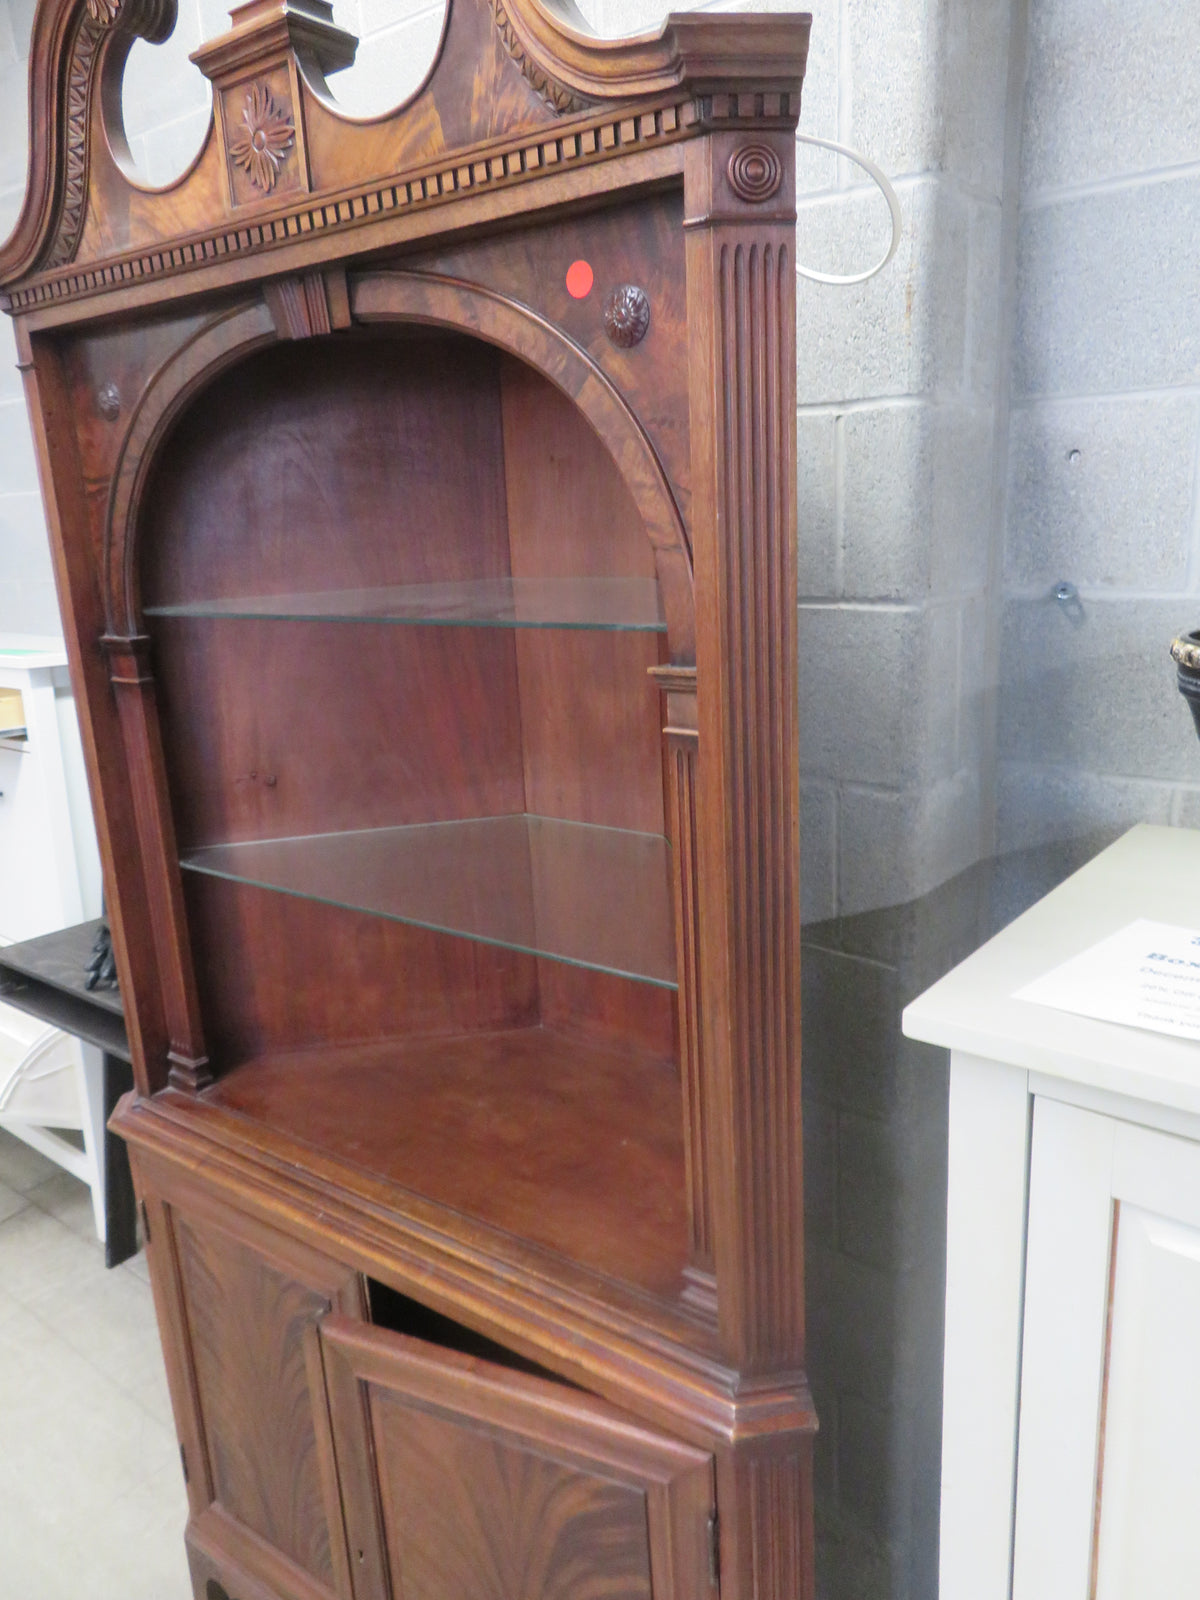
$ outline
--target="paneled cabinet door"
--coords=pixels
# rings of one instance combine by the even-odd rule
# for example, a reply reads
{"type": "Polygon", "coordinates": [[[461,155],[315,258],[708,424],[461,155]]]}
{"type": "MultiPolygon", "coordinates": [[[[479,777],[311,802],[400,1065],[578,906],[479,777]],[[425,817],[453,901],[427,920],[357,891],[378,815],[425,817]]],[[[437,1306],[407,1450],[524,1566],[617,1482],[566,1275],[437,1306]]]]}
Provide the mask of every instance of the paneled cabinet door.
{"type": "Polygon", "coordinates": [[[1200,1362],[1200,1144],[1038,1097],[1034,1110],[1014,1554],[1013,1600],[1177,1600],[1200,1593],[1200,1362]]]}
{"type": "Polygon", "coordinates": [[[656,1433],[580,1390],[338,1317],[329,1317],[319,1333],[356,1600],[607,1600],[706,1600],[716,1592],[711,1563],[713,1467],[710,1455],[656,1433]]]}
{"type": "Polygon", "coordinates": [[[366,1301],[358,1275],[322,1254],[208,1200],[176,1206],[147,1195],[155,1279],[193,1509],[187,1538],[199,1594],[221,1593],[206,1581],[214,1572],[236,1600],[262,1593],[284,1600],[350,1600],[349,1573],[338,1563],[344,1552],[324,1411],[321,1376],[308,1335],[329,1310],[362,1315],[366,1301]]]}

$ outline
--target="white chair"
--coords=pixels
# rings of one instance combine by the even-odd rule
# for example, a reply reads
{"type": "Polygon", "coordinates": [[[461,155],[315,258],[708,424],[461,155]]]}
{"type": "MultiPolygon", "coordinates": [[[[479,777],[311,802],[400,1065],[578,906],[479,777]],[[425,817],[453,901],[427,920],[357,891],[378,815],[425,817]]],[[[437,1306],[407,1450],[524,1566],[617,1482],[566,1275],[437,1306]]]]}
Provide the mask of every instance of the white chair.
{"type": "MultiPolygon", "coordinates": [[[[5,699],[0,738],[0,944],[19,942],[99,916],[101,895],[99,862],[76,721],[62,640],[0,634],[0,695],[5,699]]],[[[105,1239],[103,1062],[99,1052],[0,1001],[0,1125],[90,1186],[98,1237],[105,1239]],[[82,1133],[83,1149],[62,1134],[69,1129],[82,1133]]]]}
{"type": "Polygon", "coordinates": [[[104,1196],[104,1136],[102,1059],[99,1052],[39,1020],[0,1002],[0,1126],[89,1185],[98,1238],[103,1242],[106,1234],[104,1196]],[[82,1148],[62,1134],[69,1129],[82,1134],[82,1148]]]}

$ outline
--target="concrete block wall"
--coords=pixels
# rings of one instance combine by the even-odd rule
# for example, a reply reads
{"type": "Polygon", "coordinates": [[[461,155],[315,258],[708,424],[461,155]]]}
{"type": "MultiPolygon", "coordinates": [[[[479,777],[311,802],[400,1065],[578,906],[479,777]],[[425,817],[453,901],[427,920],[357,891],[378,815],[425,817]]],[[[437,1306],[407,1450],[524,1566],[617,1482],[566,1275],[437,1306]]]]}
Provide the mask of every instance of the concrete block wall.
{"type": "Polygon", "coordinates": [[[1200,281],[1194,264],[1200,205],[1200,10],[1141,1],[1038,0],[1031,12],[1022,146],[1016,316],[1000,632],[997,843],[1002,852],[1056,838],[1101,842],[1134,821],[1183,822],[1200,813],[1200,754],[1165,651],[1173,634],[1200,625],[1200,281]],[[1075,585],[1081,602],[1064,608],[1049,597],[1060,581],[1075,585]]]}

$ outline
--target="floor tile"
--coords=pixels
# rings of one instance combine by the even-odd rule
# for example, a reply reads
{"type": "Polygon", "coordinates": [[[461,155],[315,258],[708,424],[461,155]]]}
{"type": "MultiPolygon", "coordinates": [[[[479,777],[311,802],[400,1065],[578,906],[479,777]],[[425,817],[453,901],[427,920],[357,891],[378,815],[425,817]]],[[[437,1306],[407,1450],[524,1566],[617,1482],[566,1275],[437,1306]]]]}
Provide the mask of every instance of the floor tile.
{"type": "Polygon", "coordinates": [[[24,1212],[0,1225],[0,1559],[0,1594],[33,1600],[186,1600],[189,1591],[182,1537],[186,1500],[173,1428],[129,1391],[147,1383],[150,1352],[161,1369],[148,1288],[133,1274],[105,1273],[101,1252],[77,1239],[60,1221],[34,1209],[32,1226],[24,1212]],[[23,1249],[49,1259],[58,1292],[36,1284],[36,1260],[25,1263],[19,1278],[23,1301],[6,1292],[23,1249]],[[117,1338],[123,1319],[127,1343],[123,1364],[117,1338]],[[89,1346],[113,1372],[108,1374],[88,1358],[89,1346]],[[61,1277],[64,1264],[74,1262],[79,1277],[61,1277]]]}
{"type": "Polygon", "coordinates": [[[140,1248],[137,1254],[121,1264],[121,1269],[139,1278],[149,1285],[150,1280],[148,1260],[144,1248],[140,1248]]]}
{"type": "Polygon", "coordinates": [[[30,1204],[0,1225],[0,1284],[11,1297],[23,1304],[43,1297],[64,1285],[79,1281],[99,1266],[103,1272],[103,1248],[96,1239],[86,1240],[75,1234],[56,1219],[30,1204]]]}
{"type": "Polygon", "coordinates": [[[0,1181],[0,1222],[4,1221],[22,1209],[28,1203],[26,1196],[0,1181]]]}
{"type": "Polygon", "coordinates": [[[79,1236],[89,1240],[96,1239],[95,1217],[90,1190],[87,1185],[67,1172],[61,1169],[25,1193],[28,1200],[40,1209],[57,1218],[79,1236]]]}
{"type": "Polygon", "coordinates": [[[23,1194],[62,1169],[19,1139],[5,1129],[0,1129],[0,1182],[23,1194]]]}

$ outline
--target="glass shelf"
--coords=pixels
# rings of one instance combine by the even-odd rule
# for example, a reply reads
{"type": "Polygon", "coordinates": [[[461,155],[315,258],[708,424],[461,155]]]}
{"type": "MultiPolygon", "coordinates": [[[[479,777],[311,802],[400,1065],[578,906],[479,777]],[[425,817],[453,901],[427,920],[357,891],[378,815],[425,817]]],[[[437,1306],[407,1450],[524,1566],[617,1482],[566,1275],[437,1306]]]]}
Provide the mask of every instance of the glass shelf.
{"type": "Polygon", "coordinates": [[[370,621],[412,625],[590,629],[621,631],[665,632],[657,582],[652,578],[521,578],[501,577],[450,582],[206,600],[146,607],[146,616],[329,621],[370,621]]]}
{"type": "Polygon", "coordinates": [[[668,988],[676,988],[673,933],[669,907],[669,844],[662,836],[526,815],[506,816],[208,846],[188,852],[180,861],[183,869],[271,889],[668,988]]]}

